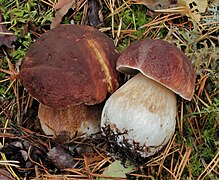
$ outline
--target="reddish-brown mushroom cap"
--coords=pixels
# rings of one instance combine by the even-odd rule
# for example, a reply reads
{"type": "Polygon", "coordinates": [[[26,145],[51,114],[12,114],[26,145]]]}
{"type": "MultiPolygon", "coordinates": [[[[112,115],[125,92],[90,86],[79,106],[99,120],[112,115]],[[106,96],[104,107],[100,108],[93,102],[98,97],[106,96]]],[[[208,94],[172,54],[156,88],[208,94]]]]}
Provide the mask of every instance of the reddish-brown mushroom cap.
{"type": "Polygon", "coordinates": [[[117,76],[115,68],[118,54],[113,42],[110,38],[93,27],[80,25],[60,25],[60,26],[45,33],[33,43],[22,62],[20,69],[20,78],[22,83],[29,93],[40,102],[50,107],[57,108],[63,108],[67,106],[72,106],[84,103],[90,105],[102,102],[105,98],[107,93],[112,93],[117,89],[119,85],[117,80],[117,76]]]}
{"type": "Polygon", "coordinates": [[[152,79],[160,83],[166,87],[170,89],[184,98],[188,100],[192,99],[194,92],[195,78],[195,74],[190,61],[188,59],[183,52],[182,52],[175,46],[165,41],[161,40],[144,39],[133,43],[119,56],[117,63],[117,70],[123,73],[134,75],[138,73],[139,71],[147,77],[152,79]]]}

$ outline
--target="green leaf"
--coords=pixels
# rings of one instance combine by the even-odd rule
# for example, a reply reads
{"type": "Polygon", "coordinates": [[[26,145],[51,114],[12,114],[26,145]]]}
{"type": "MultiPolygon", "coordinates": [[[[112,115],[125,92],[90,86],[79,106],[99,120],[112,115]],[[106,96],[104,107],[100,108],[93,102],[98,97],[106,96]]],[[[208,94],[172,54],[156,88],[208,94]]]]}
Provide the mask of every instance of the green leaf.
{"type": "MultiPolygon", "coordinates": [[[[126,174],[130,172],[131,172],[131,171],[134,167],[131,165],[130,165],[126,167],[124,167],[121,163],[121,161],[117,160],[116,160],[110,165],[109,166],[109,167],[104,171],[102,175],[110,177],[125,178],[126,178],[126,174]]],[[[100,180],[105,180],[108,178],[100,178],[100,180]]]]}

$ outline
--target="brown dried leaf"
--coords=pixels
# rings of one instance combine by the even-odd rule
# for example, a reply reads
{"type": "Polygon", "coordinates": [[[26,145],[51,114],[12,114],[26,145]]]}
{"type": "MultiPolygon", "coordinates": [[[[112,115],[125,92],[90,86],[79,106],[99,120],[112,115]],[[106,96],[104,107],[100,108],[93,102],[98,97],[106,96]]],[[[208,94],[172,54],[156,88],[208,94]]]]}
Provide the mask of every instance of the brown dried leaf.
{"type": "Polygon", "coordinates": [[[101,0],[89,0],[88,3],[88,11],[87,15],[86,24],[96,27],[98,27],[102,22],[103,24],[103,19],[102,10],[103,6],[101,0]]]}
{"type": "Polygon", "coordinates": [[[0,169],[0,179],[3,180],[9,180],[13,179],[9,172],[5,171],[7,170],[0,169]]]}
{"type": "Polygon", "coordinates": [[[56,9],[56,14],[54,19],[53,19],[50,27],[51,29],[57,27],[60,23],[63,17],[68,11],[75,3],[75,0],[59,0],[54,6],[55,11],[56,9]]]}
{"type": "Polygon", "coordinates": [[[61,169],[70,168],[74,168],[75,162],[73,159],[73,156],[68,153],[65,149],[60,146],[56,146],[58,147],[53,147],[47,154],[49,158],[54,164],[57,168],[61,169]]]}
{"type": "MultiPolygon", "coordinates": [[[[0,24],[0,46],[5,45],[10,48],[12,43],[12,42],[16,41],[17,37],[16,39],[16,36],[7,29],[6,26],[5,26],[2,24],[0,24]]],[[[3,22],[3,18],[1,12],[0,15],[0,23],[3,22]]]]}
{"type": "Polygon", "coordinates": [[[151,10],[165,9],[171,7],[171,5],[176,4],[176,0],[132,0],[135,2],[143,4],[149,8],[151,10]]]}

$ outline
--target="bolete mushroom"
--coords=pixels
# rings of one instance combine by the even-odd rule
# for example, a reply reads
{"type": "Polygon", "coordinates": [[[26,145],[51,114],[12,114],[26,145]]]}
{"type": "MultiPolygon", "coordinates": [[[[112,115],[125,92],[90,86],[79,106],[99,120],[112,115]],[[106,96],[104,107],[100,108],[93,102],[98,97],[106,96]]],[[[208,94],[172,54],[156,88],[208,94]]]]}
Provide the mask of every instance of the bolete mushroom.
{"type": "Polygon", "coordinates": [[[39,117],[43,129],[46,134],[57,134],[61,131],[69,131],[72,136],[77,132],[80,134],[86,133],[91,134],[97,132],[100,127],[100,115],[102,109],[100,105],[93,107],[86,105],[92,105],[99,104],[104,101],[108,93],[113,93],[119,86],[116,69],[115,69],[118,53],[113,42],[108,36],[94,28],[89,26],[77,25],[61,25],[48,31],[34,42],[23,59],[20,69],[20,79],[23,85],[30,94],[41,103],[39,109],[39,117]]]}
{"type": "Polygon", "coordinates": [[[191,64],[183,52],[173,45],[163,40],[144,39],[133,43],[120,55],[117,61],[117,70],[123,73],[134,76],[121,87],[111,95],[109,99],[107,100],[103,109],[101,120],[101,127],[109,126],[114,133],[125,133],[121,136],[119,136],[117,142],[122,147],[130,146],[133,151],[139,153],[140,156],[145,157],[151,156],[161,149],[170,139],[174,133],[176,121],[175,120],[177,110],[175,93],[188,100],[192,99],[194,91],[195,74],[191,64]]]}

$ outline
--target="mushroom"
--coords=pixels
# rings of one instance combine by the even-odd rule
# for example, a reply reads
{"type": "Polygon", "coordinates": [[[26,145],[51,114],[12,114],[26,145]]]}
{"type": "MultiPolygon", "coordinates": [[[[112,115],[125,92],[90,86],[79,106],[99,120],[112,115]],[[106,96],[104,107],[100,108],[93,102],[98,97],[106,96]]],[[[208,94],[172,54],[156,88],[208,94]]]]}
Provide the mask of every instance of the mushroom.
{"type": "Polygon", "coordinates": [[[53,108],[40,103],[38,112],[38,116],[40,120],[41,127],[46,134],[49,135],[57,135],[61,133],[62,132],[68,132],[70,135],[72,137],[76,135],[91,135],[100,132],[100,120],[102,108],[102,104],[91,105],[87,105],[83,104],[72,106],[65,108],[53,108]]]}
{"type": "Polygon", "coordinates": [[[118,136],[117,143],[122,147],[130,147],[132,151],[143,157],[147,157],[152,155],[159,151],[171,138],[175,130],[177,107],[176,97],[175,93],[188,100],[192,99],[194,91],[195,74],[191,64],[183,52],[173,45],[163,40],[144,39],[133,43],[120,55],[117,61],[117,70],[123,73],[134,76],[110,96],[103,108],[101,120],[101,127],[109,127],[113,132],[118,134],[122,133],[122,135],[118,136]]]}
{"type": "Polygon", "coordinates": [[[34,42],[23,59],[20,69],[20,79],[23,85],[30,95],[36,99],[41,103],[39,107],[39,116],[42,127],[46,134],[58,134],[62,131],[69,131],[72,137],[75,133],[84,134],[82,133],[93,134],[100,130],[100,117],[102,108],[100,103],[104,101],[108,93],[113,93],[119,86],[116,69],[115,69],[118,53],[113,42],[108,36],[94,28],[89,26],[77,25],[61,25],[48,31],[34,42]],[[99,104],[94,107],[88,105],[94,105],[99,104]]]}

